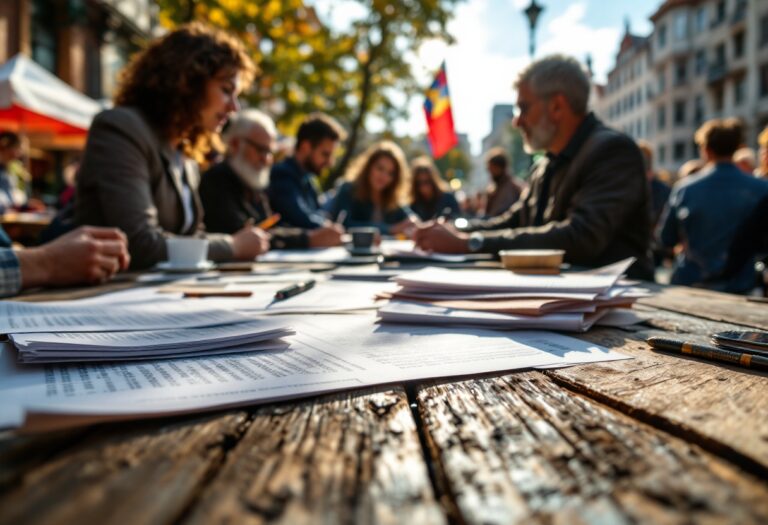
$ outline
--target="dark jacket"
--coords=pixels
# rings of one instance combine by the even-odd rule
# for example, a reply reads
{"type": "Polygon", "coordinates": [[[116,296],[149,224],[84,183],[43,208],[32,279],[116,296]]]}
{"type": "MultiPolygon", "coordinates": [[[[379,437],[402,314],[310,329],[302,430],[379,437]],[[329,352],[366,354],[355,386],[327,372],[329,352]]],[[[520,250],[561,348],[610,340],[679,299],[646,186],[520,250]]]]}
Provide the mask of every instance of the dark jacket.
{"type": "MultiPolygon", "coordinates": [[[[234,233],[242,228],[248,219],[253,219],[256,225],[273,214],[265,192],[253,190],[243,183],[227,161],[223,161],[210,169],[202,175],[199,191],[205,213],[204,217],[206,229],[211,232],[234,233]]],[[[308,238],[306,232],[298,228],[275,227],[268,231],[272,236],[270,243],[272,249],[302,249],[308,247],[308,238]]]]}
{"type": "Polygon", "coordinates": [[[315,175],[304,171],[293,156],[283,161],[274,165],[271,170],[269,187],[267,191],[272,209],[281,215],[281,225],[310,229],[322,227],[326,219],[321,209],[318,189],[315,175]]]}
{"type": "Polygon", "coordinates": [[[184,174],[173,165],[172,159],[175,153],[168,144],[163,142],[137,108],[117,107],[101,113],[95,117],[89,131],[86,147],[76,183],[75,218],[77,224],[120,228],[127,236],[132,268],[146,268],[166,259],[166,238],[174,235],[203,236],[209,240],[209,257],[216,261],[232,260],[232,238],[228,235],[204,233],[202,208],[197,191],[199,180],[199,169],[197,163],[189,158],[184,161],[184,174]],[[192,193],[194,220],[190,228],[183,230],[185,216],[181,194],[184,175],[192,193]]]}
{"type": "Polygon", "coordinates": [[[410,209],[423,221],[431,220],[441,216],[448,218],[453,218],[458,217],[461,213],[459,205],[453,193],[446,192],[440,194],[439,198],[433,203],[426,203],[422,201],[414,202],[410,205],[410,209]]]}
{"type": "Polygon", "coordinates": [[[343,223],[346,228],[355,227],[377,227],[382,234],[390,234],[390,227],[406,219],[410,211],[408,208],[399,206],[395,208],[383,212],[383,222],[373,222],[374,208],[372,203],[358,200],[354,195],[354,184],[347,182],[340,187],[336,195],[329,208],[332,220],[336,220],[342,210],[345,210],[347,214],[343,223]]]}
{"type": "Polygon", "coordinates": [[[731,161],[717,164],[704,171],[685,178],[675,185],[660,223],[659,238],[663,246],[672,247],[679,243],[683,244],[684,250],[676,260],[671,282],[675,284],[698,286],[721,291],[738,293],[749,290],[754,284],[754,269],[751,261],[744,261],[740,269],[729,278],[723,276],[730,248],[740,227],[755,209],[761,199],[768,196],[768,182],[743,173],[731,161]]]}
{"type": "Polygon", "coordinates": [[[494,253],[502,249],[564,249],[566,261],[578,266],[597,267],[629,257],[638,258],[628,273],[634,278],[653,280],[654,270],[649,247],[651,239],[649,191],[641,153],[632,139],[605,126],[591,114],[585,118],[564,150],[559,155],[543,157],[533,168],[529,187],[514,206],[499,217],[472,223],[470,230],[486,230],[482,251],[494,253]]]}

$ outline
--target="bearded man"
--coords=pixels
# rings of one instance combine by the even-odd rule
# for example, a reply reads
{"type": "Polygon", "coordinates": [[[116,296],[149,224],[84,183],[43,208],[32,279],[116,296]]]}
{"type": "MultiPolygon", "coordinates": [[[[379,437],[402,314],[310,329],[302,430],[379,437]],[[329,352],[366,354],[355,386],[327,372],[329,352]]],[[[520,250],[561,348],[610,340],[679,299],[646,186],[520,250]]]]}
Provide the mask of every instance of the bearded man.
{"type": "MultiPolygon", "coordinates": [[[[260,111],[248,108],[232,117],[223,137],[227,147],[225,160],[209,169],[202,177],[199,191],[204,210],[204,219],[206,230],[211,232],[232,233],[238,231],[249,221],[257,225],[273,215],[266,192],[270,176],[270,168],[273,163],[277,132],[271,117],[260,111]]],[[[291,227],[277,227],[270,230],[271,236],[271,249],[296,249],[335,246],[340,244],[343,231],[338,225],[330,224],[310,230],[291,227]]]]}
{"type": "Polygon", "coordinates": [[[495,253],[503,249],[564,249],[566,262],[583,267],[597,267],[635,256],[636,261],[627,273],[634,278],[653,280],[653,267],[650,248],[649,196],[641,153],[632,139],[603,125],[588,109],[590,79],[579,62],[567,56],[555,55],[536,61],[523,70],[515,84],[518,93],[515,125],[521,129],[527,153],[546,152],[532,168],[529,188],[513,206],[500,216],[485,220],[471,221],[467,227],[460,229],[439,220],[420,227],[415,234],[416,243],[425,250],[454,253],[481,252],[495,253]]]}

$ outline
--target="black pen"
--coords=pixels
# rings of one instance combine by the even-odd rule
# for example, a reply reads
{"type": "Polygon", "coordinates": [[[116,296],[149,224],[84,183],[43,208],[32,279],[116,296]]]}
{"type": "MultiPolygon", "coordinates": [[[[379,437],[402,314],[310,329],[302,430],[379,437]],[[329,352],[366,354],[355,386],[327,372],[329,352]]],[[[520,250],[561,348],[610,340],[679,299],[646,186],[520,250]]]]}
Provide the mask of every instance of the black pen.
{"type": "Polygon", "coordinates": [[[649,337],[646,342],[655,350],[660,350],[680,353],[694,357],[725,362],[738,366],[762,370],[768,370],[768,358],[755,355],[748,353],[735,352],[707,345],[658,337],[649,337]]]}
{"type": "Polygon", "coordinates": [[[294,296],[304,292],[313,288],[316,282],[313,278],[309,280],[293,284],[287,287],[281,289],[276,292],[274,298],[276,300],[283,300],[294,296]]]}

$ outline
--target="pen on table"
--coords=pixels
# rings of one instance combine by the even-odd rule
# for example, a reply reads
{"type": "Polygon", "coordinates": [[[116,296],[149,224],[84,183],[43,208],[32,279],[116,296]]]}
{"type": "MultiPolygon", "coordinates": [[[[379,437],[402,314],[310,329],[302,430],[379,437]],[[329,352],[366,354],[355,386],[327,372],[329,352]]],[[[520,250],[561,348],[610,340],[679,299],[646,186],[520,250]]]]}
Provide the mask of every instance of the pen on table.
{"type": "Polygon", "coordinates": [[[746,353],[737,352],[723,349],[708,345],[670,339],[659,337],[649,337],[646,342],[655,350],[660,350],[684,354],[704,359],[724,362],[739,366],[761,370],[768,370],[768,358],[746,353]]]}
{"type": "Polygon", "coordinates": [[[267,230],[271,228],[277,224],[281,218],[281,216],[279,213],[275,213],[260,222],[257,227],[263,230],[267,230]]]}
{"type": "Polygon", "coordinates": [[[309,290],[314,287],[316,281],[313,279],[297,283],[279,290],[275,293],[274,300],[283,300],[294,296],[309,290]]]}
{"type": "Polygon", "coordinates": [[[219,297],[249,297],[252,295],[252,291],[248,290],[198,290],[190,291],[184,292],[183,298],[196,298],[219,297]]]}

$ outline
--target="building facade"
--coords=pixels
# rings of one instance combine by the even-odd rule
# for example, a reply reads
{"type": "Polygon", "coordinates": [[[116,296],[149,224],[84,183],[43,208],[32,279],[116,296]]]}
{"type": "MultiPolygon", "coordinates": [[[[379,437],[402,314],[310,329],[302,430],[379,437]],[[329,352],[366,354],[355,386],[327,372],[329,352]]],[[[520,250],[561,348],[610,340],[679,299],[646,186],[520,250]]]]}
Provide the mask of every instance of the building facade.
{"type": "Polygon", "coordinates": [[[736,116],[744,121],[747,145],[755,147],[757,134],[768,122],[768,2],[759,0],[666,0],[651,17],[654,27],[650,36],[644,38],[625,32],[614,69],[609,74],[604,93],[595,103],[595,109],[608,124],[627,133],[637,139],[647,140],[653,148],[656,168],[674,172],[686,161],[699,155],[693,139],[695,131],[706,119],[736,116]]]}
{"type": "Polygon", "coordinates": [[[131,54],[138,49],[142,41],[149,37],[156,26],[156,6],[149,0],[1,0],[0,5],[0,64],[19,53],[25,54],[79,91],[95,99],[110,98],[114,90],[117,73],[126,63],[131,54]]]}

